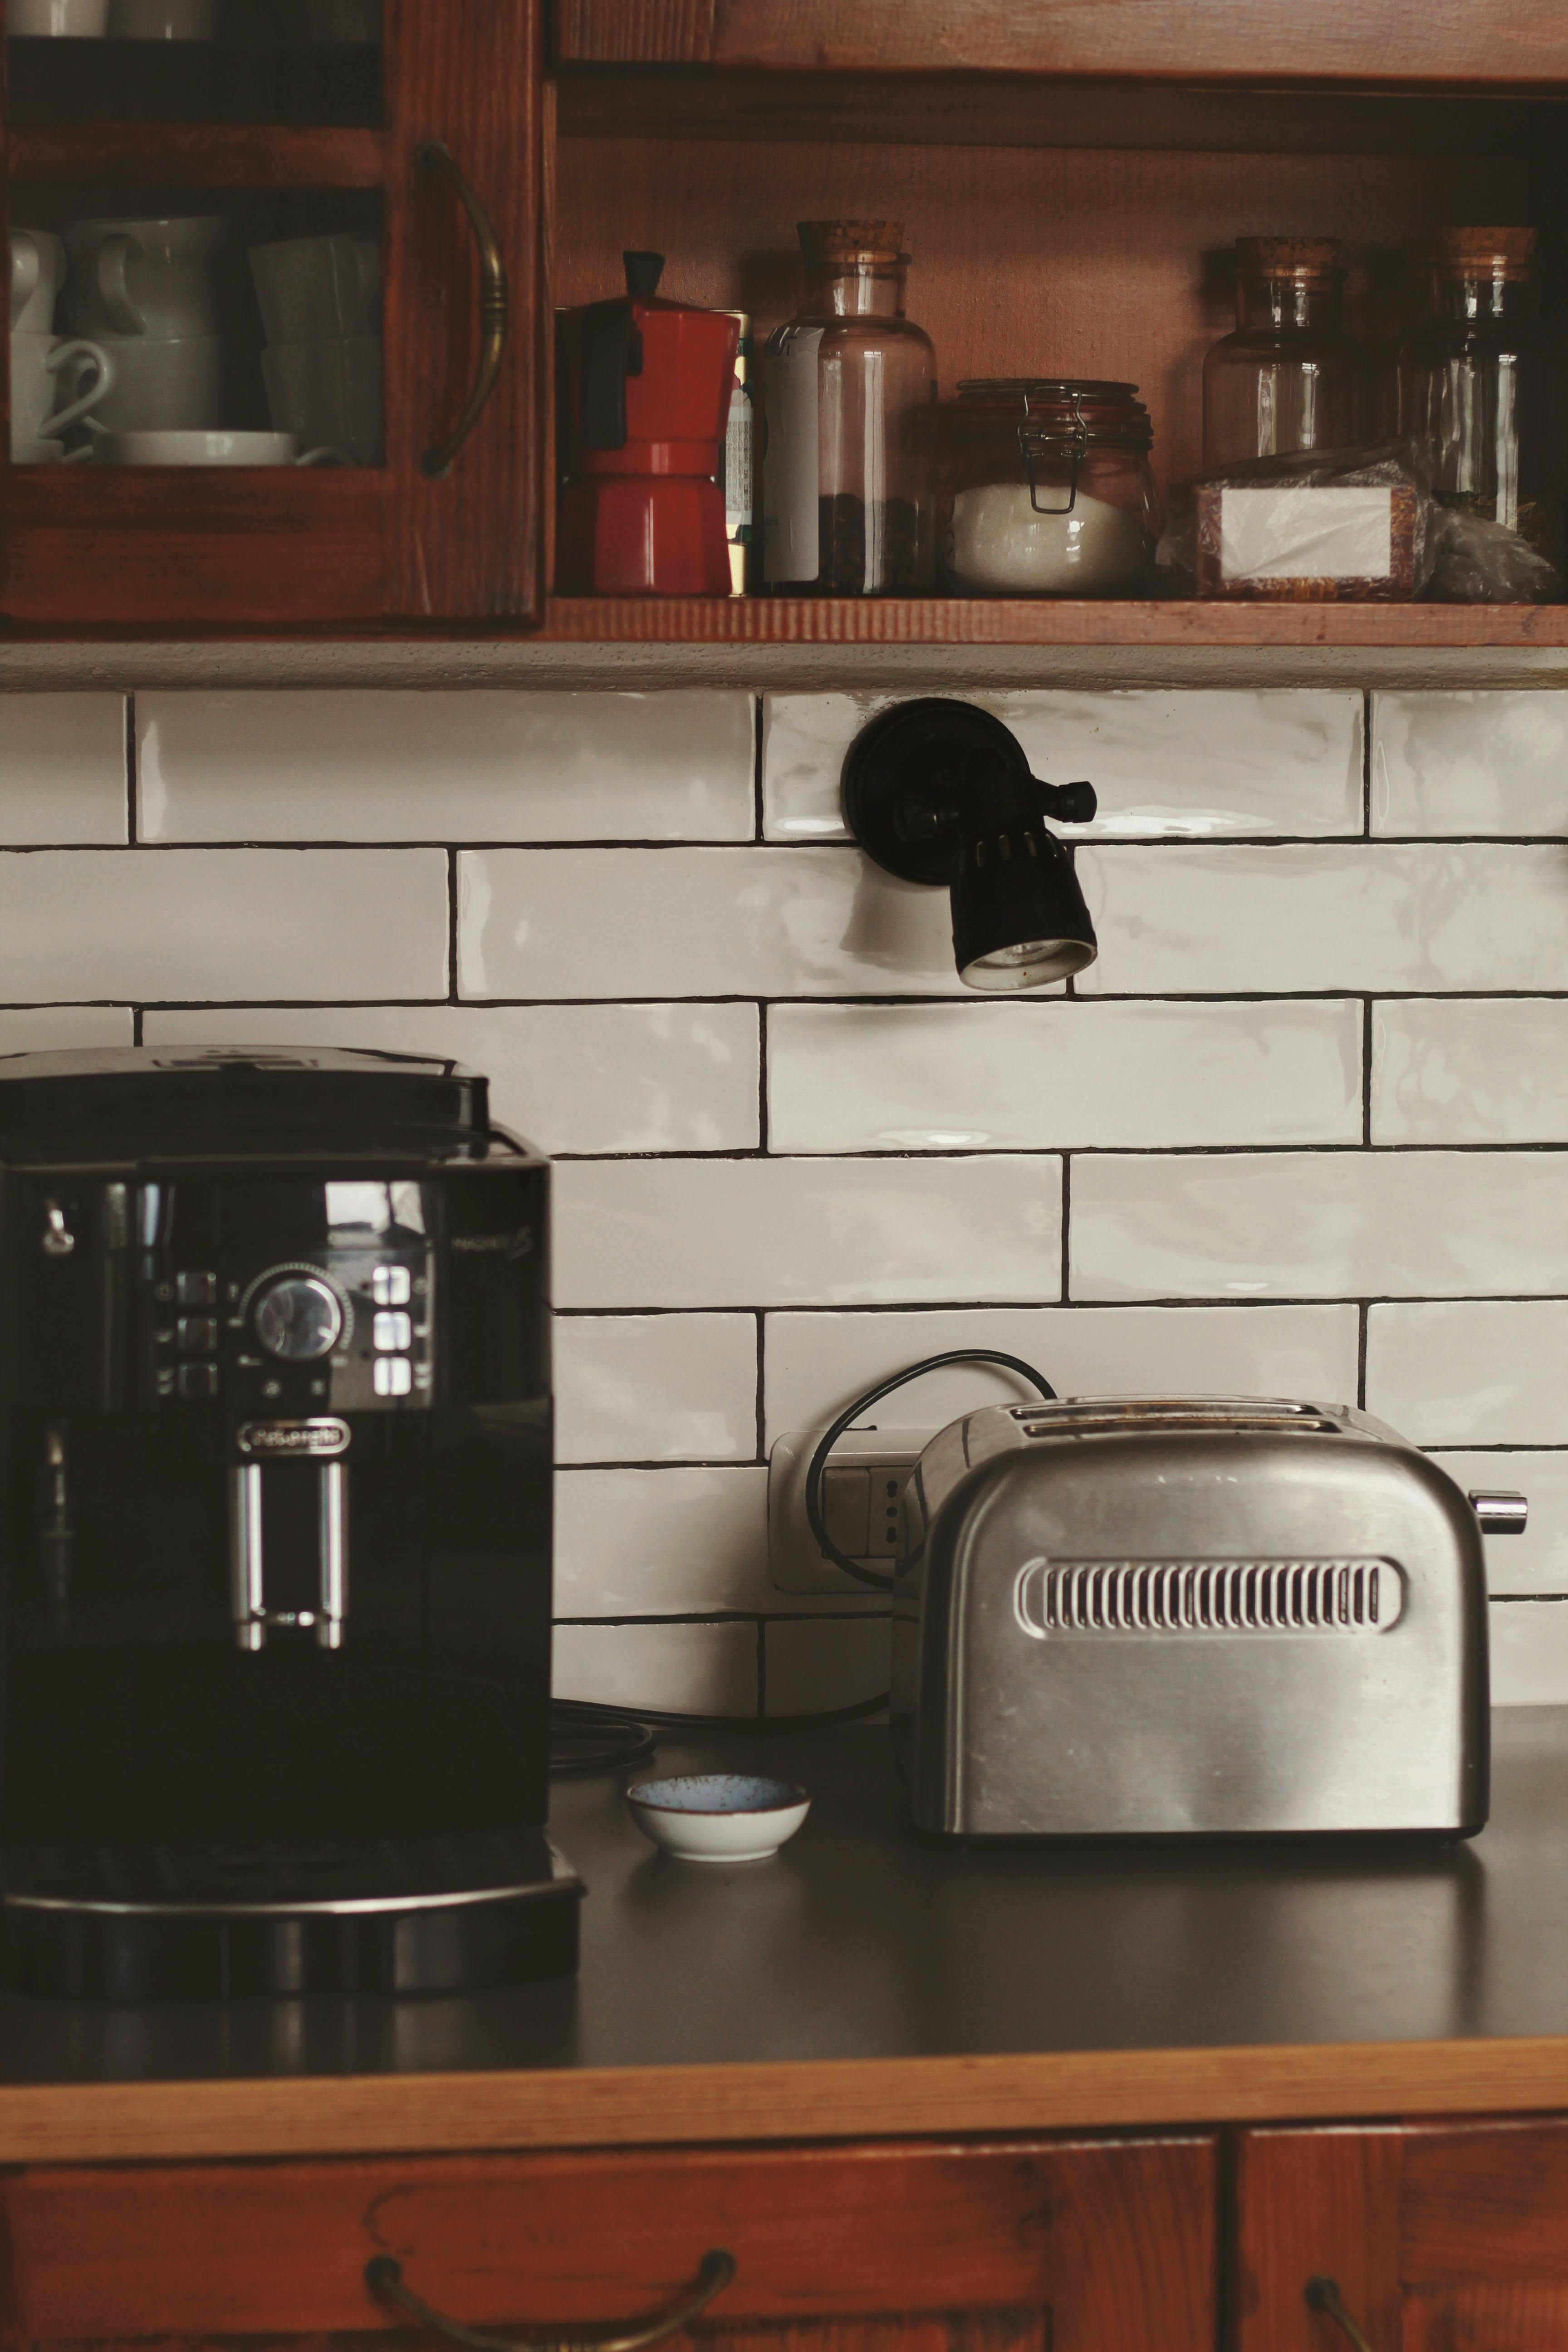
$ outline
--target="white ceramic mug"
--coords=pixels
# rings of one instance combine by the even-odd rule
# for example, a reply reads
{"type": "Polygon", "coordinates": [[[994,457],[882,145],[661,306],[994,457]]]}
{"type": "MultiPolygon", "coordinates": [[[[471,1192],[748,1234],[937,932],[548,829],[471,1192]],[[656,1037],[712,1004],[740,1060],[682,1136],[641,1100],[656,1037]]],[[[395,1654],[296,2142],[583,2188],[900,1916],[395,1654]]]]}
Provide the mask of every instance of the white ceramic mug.
{"type": "Polygon", "coordinates": [[[117,466],[242,467],[312,467],[346,462],[343,452],[321,446],[300,454],[295,438],[288,434],[242,431],[141,431],[102,434],[93,443],[92,457],[96,464],[117,466]]]}
{"type": "Polygon", "coordinates": [[[114,362],[114,383],[88,421],[89,429],[125,432],[157,430],[205,430],[219,428],[223,423],[226,350],[222,338],[215,336],[155,341],[132,339],[119,342],[106,339],[103,346],[114,362]]]}
{"type": "Polygon", "coordinates": [[[8,34],[33,37],[103,37],[107,31],[110,0],[6,0],[5,27],[8,34]]]}
{"type": "Polygon", "coordinates": [[[227,238],[232,222],[222,215],[146,220],[101,219],[69,223],[61,233],[69,260],[60,299],[65,323],[75,332],[98,339],[143,337],[162,341],[213,335],[220,325],[212,263],[227,238]]]}
{"type": "Polygon", "coordinates": [[[358,464],[379,465],[382,457],[382,351],[379,337],[370,336],[273,346],[261,352],[261,365],[273,425],[308,444],[323,443],[347,449],[358,464]]]}
{"type": "Polygon", "coordinates": [[[251,247],[247,257],[268,344],[294,345],[324,339],[356,338],[375,333],[380,323],[381,254],[379,238],[364,234],[340,234],[251,247]]]}
{"type": "Polygon", "coordinates": [[[11,428],[13,462],[35,462],[17,457],[18,445],[49,438],[56,443],[69,426],[87,418],[114,387],[116,371],[110,356],[94,342],[19,331],[10,337],[11,428]]]}
{"type": "Polygon", "coordinates": [[[66,257],[59,237],[42,230],[15,230],[10,236],[10,327],[13,332],[50,333],[53,329],[56,300],[65,275],[66,257]]]}
{"type": "Polygon", "coordinates": [[[207,40],[215,38],[219,26],[220,0],[111,0],[109,29],[111,37],[146,39],[207,40]]]}

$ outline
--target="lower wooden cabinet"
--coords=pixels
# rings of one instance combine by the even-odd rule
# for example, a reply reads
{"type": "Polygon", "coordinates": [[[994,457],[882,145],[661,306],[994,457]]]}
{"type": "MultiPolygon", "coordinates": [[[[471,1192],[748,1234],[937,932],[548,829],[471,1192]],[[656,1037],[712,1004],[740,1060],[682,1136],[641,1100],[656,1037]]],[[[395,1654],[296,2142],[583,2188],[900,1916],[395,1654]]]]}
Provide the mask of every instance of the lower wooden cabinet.
{"type": "Polygon", "coordinates": [[[689,2334],[718,2352],[846,2347],[846,2352],[1212,2352],[1215,2326],[1217,2158],[1214,2135],[1151,2138],[803,2146],[427,2158],[28,2169],[0,2178],[11,2272],[7,2336],[10,2344],[100,2344],[133,2337],[281,2339],[384,2331],[396,2326],[365,2286],[366,2261],[390,2254],[414,2294],[469,2327],[538,2334],[642,2318],[694,2284],[708,2249],[727,2249],[736,2275],[689,2334]]]}
{"type": "Polygon", "coordinates": [[[1348,2339],[1328,2314],[1310,2307],[1304,2292],[1310,2279],[1332,2278],[1342,2304],[1375,2352],[1562,2352],[1568,2340],[1568,2118],[1248,2131],[1240,2135],[1236,2182],[1236,2352],[1349,2352],[1348,2339]]]}

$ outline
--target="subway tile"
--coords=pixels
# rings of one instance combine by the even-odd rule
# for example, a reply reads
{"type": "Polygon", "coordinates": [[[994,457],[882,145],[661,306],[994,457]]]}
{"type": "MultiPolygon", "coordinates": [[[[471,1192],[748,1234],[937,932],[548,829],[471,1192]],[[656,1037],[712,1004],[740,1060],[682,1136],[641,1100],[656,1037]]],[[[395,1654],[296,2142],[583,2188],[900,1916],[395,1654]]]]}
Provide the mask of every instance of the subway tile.
{"type": "MultiPolygon", "coordinates": [[[[885,1313],[775,1312],[764,1318],[764,1443],[769,1448],[784,1432],[824,1426],[866,1390],[918,1360],[961,1348],[985,1348],[1014,1355],[1041,1371],[1060,1395],[1265,1395],[1332,1402],[1353,1402],[1358,1387],[1358,1313],[1353,1304],[1298,1306],[1076,1308],[1069,1307],[885,1313]]],[[[1001,1368],[972,1363],[926,1374],[875,1408],[882,1425],[932,1431],[979,1405],[1030,1399],[1030,1385],[1001,1368]]]]}
{"type": "Polygon", "coordinates": [[[86,692],[0,694],[0,845],[117,845],[126,843],[128,832],[125,700],[120,694],[86,692]]]}
{"type": "Polygon", "coordinates": [[[1529,1520],[1523,1535],[1489,1538],[1485,1542],[1489,1588],[1494,1594],[1542,1593],[1568,1594],[1568,1452],[1434,1451],[1433,1457],[1467,1492],[1499,1489],[1524,1492],[1529,1501],[1529,1520]]]}
{"type": "Polygon", "coordinates": [[[0,1010],[0,1056],[26,1053],[52,1052],[104,1046],[129,1046],[133,1041],[133,1017],[130,1006],[86,1005],[42,1006],[0,1010]]]}
{"type": "Polygon", "coordinates": [[[562,1307],[648,1308],[869,1304],[910,1301],[1055,1299],[1060,1289],[1060,1162],[1056,1158],[1018,1156],[864,1160],[777,1159],[581,1161],[564,1163],[555,1171],[555,1301],[562,1307]]]}
{"type": "Polygon", "coordinates": [[[337,1045],[452,1056],[489,1076],[492,1115],[550,1153],[745,1150],[759,1141],[758,1014],[753,1004],[647,1004],[525,1007],[440,1006],[246,1008],[148,1013],[143,1029],[147,1042],[337,1045]]]}
{"type": "Polygon", "coordinates": [[[1071,1003],[1063,1001],[894,1006],[779,1004],[769,1013],[768,1051],[769,1142],[778,1151],[823,1152],[1353,1142],[1361,1139],[1362,1005],[1352,1001],[1215,1005],[1071,1003]]]}
{"type": "Polygon", "coordinates": [[[805,1608],[833,1615],[861,1604],[858,1597],[790,1596],[775,1590],[768,1573],[766,1466],[721,1465],[560,1469],[555,1478],[554,1611],[563,1619],[746,1612],[785,1614],[805,1608]]]}
{"type": "Polygon", "coordinates": [[[0,1000],[140,1000],[433,997],[447,992],[447,859],[440,851],[127,850],[0,853],[0,1000]]]}
{"type": "Polygon", "coordinates": [[[1096,846],[1080,852],[1077,866],[1100,939],[1100,960],[1077,979],[1078,992],[1162,994],[1301,992],[1450,992],[1568,988],[1568,846],[1374,843],[1351,846],[1096,846]]]}
{"type": "Polygon", "coordinates": [[[1397,1152],[1125,1157],[1089,1155],[1073,1163],[1069,1295],[1079,1299],[1221,1297],[1443,1297],[1568,1292],[1568,1157],[1559,1152],[1397,1152]]]}
{"type": "Polygon", "coordinates": [[[1568,1601],[1493,1601],[1489,1613],[1492,1704],[1497,1706],[1558,1706],[1568,1704],[1568,1601]]]}
{"type": "Polygon", "coordinates": [[[765,1629],[766,1655],[764,1712],[771,1718],[816,1714],[859,1705],[888,1693],[890,1677],[890,1619],[860,1614],[846,1619],[810,1617],[769,1622],[765,1629]]]}
{"type": "Polygon", "coordinates": [[[698,1313],[649,1316],[557,1316],[553,1328],[558,1463],[752,1460],[757,1451],[758,1344],[755,1318],[748,1315],[698,1313]]]}
{"type": "Polygon", "coordinates": [[[1374,835],[1538,835],[1568,832],[1568,699],[1559,691],[1485,690],[1428,693],[1375,693],[1372,698],[1371,814],[1374,835]]]}
{"type": "Polygon", "coordinates": [[[1366,1387],[1367,1407],[1419,1445],[1436,1447],[1568,1444],[1568,1300],[1511,1300],[1376,1305],[1369,1312],[1366,1387]]]}
{"type": "Polygon", "coordinates": [[[754,832],[753,699],[740,690],[644,693],[319,690],[148,693],[137,698],[141,831],[147,841],[750,840],[754,832]]]}
{"type": "Polygon", "coordinates": [[[731,1622],[615,1625],[557,1624],[552,1636],[552,1688],[556,1696],[677,1713],[751,1716],[758,1711],[758,1634],[752,1623],[731,1622]]]}
{"type": "Polygon", "coordinates": [[[849,849],[731,848],[468,851],[459,856],[459,993],[466,998],[626,998],[710,996],[886,996],[959,993],[947,892],[899,882],[849,849]]]}
{"type": "Polygon", "coordinates": [[[1373,1031],[1372,1139],[1375,1144],[1568,1143],[1568,1003],[1549,999],[1399,999],[1375,1007],[1373,1031]]]}
{"type": "MultiPolygon", "coordinates": [[[[1189,691],[1086,694],[1032,692],[966,695],[1013,730],[1037,774],[1056,782],[1086,776],[1096,784],[1100,810],[1092,826],[1070,828],[1071,837],[1215,838],[1227,836],[1360,835],[1363,824],[1363,711],[1360,693],[1339,691],[1189,691]]],[[[838,694],[764,696],[763,770],[765,836],[777,841],[844,838],[839,796],[842,768],[850,741],[872,716],[900,698],[890,694],[838,694]]]]}

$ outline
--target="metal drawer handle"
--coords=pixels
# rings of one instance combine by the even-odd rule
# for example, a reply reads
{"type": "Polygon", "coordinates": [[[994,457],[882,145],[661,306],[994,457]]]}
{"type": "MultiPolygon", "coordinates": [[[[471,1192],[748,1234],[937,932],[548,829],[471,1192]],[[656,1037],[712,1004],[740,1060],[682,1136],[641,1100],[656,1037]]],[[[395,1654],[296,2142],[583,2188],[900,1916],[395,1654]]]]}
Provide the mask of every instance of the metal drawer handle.
{"type": "Polygon", "coordinates": [[[422,142],[415,152],[421,165],[445,178],[456,192],[471,222],[480,257],[479,316],[481,338],[479,365],[468,398],[453,433],[445,442],[426,451],[421,462],[423,473],[435,480],[445,477],[490,396],[499,376],[508,328],[509,291],[505,267],[494,228],[474,188],[459,170],[445,142],[433,139],[422,142]]]}
{"type": "Polygon", "coordinates": [[[637,2352],[678,2333],[733,2280],[737,2267],[733,2255],[722,2249],[711,2249],[702,2256],[697,2284],[660,2313],[626,2333],[563,2337],[500,2339],[466,2327],[431,2307],[404,2286],[401,2265],[391,2256],[379,2255],[367,2262],[364,2273],[366,2284],[378,2300],[412,2316],[437,2334],[474,2352],[637,2352]]]}
{"type": "Polygon", "coordinates": [[[1309,2280],[1304,2292],[1306,2302],[1310,2308],[1326,2313],[1347,2338],[1357,2352],[1372,2352],[1372,2348],[1364,2334],[1342,2302],[1337,2284],[1331,2277],[1320,2275],[1309,2280]]]}

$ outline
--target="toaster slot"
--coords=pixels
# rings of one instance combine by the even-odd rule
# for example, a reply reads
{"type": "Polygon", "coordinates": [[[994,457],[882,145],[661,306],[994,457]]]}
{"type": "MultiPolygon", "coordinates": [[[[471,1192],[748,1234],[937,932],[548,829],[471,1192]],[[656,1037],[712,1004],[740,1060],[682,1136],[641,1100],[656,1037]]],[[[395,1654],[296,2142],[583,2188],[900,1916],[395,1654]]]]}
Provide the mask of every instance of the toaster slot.
{"type": "Polygon", "coordinates": [[[1384,1559],[1202,1561],[1032,1561],[1018,1574],[1014,1604],[1022,1629],[1037,1639],[1058,1635],[1259,1634],[1372,1633],[1388,1631],[1404,1612],[1404,1580],[1398,1568],[1384,1559]]]}

